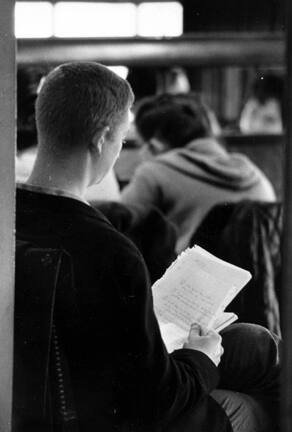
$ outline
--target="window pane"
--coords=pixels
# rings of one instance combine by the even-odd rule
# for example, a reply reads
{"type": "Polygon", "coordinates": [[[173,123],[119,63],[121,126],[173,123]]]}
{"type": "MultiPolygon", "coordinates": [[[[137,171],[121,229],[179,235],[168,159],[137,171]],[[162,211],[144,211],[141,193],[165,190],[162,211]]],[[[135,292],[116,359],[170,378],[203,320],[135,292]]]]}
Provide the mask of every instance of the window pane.
{"type": "Polygon", "coordinates": [[[180,36],[183,31],[183,6],[178,2],[146,2],[138,5],[138,35],[143,36],[180,36]]]}
{"type": "Polygon", "coordinates": [[[111,3],[91,3],[61,2],[56,4],[55,9],[55,28],[54,35],[58,37],[103,37],[134,36],[136,33],[136,5],[129,3],[121,3],[117,4],[111,3]]]}
{"type": "Polygon", "coordinates": [[[18,38],[46,38],[52,36],[53,32],[53,15],[52,13],[53,9],[52,5],[48,2],[16,2],[15,9],[15,36],[18,38]]]}

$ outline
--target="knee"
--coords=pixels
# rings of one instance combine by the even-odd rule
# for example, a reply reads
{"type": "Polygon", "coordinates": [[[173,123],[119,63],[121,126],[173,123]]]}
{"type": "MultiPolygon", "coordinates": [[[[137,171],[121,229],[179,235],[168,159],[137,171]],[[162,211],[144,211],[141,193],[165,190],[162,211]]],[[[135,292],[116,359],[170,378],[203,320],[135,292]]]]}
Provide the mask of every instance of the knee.
{"type": "Polygon", "coordinates": [[[243,340],[245,339],[249,340],[253,340],[257,341],[258,340],[270,342],[271,341],[278,343],[279,337],[270,332],[267,328],[257,324],[247,323],[235,323],[223,329],[221,333],[222,337],[233,337],[237,339],[239,338],[243,340]]]}
{"type": "Polygon", "coordinates": [[[281,342],[279,337],[271,332],[263,326],[257,324],[243,323],[236,323],[238,324],[233,324],[224,329],[221,333],[223,346],[227,344],[233,347],[238,346],[245,350],[253,352],[253,356],[257,352],[259,356],[267,357],[275,364],[279,364],[279,351],[281,342]]]}

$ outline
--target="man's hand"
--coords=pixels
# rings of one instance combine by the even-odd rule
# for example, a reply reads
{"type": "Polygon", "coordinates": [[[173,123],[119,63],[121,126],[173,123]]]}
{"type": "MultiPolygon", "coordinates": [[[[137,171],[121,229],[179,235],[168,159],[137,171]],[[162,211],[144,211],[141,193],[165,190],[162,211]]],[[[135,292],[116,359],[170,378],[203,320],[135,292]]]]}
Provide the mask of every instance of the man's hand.
{"type": "Polygon", "coordinates": [[[220,362],[221,357],[224,351],[221,343],[222,339],[218,332],[214,330],[201,326],[195,323],[191,325],[188,340],[184,345],[184,348],[192,349],[200,351],[207,355],[214,363],[217,367],[220,362]]]}

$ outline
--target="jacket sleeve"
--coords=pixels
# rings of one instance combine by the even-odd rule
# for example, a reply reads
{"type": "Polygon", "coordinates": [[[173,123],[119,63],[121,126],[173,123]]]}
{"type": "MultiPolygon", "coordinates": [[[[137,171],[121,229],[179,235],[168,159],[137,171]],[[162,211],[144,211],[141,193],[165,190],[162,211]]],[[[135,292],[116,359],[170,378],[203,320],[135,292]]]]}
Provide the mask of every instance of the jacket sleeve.
{"type": "Polygon", "coordinates": [[[201,352],[189,349],[180,349],[169,355],[162,340],[158,324],[153,309],[152,293],[144,263],[138,251],[133,247],[129,247],[122,252],[126,259],[120,263],[119,275],[120,293],[124,307],[125,353],[125,363],[122,368],[124,372],[123,382],[125,406],[124,410],[128,411],[128,415],[136,424],[159,425],[164,426],[191,409],[195,409],[196,405],[217,386],[218,378],[217,368],[209,358],[201,352]]]}

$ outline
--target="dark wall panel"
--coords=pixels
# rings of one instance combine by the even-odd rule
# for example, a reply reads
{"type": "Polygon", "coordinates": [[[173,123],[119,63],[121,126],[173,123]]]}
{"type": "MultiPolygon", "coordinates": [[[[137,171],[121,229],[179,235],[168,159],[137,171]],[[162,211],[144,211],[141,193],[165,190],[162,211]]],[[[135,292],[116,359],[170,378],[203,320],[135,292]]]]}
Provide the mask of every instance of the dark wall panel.
{"type": "Polygon", "coordinates": [[[244,31],[253,30],[257,31],[284,30],[284,0],[184,0],[184,32],[219,31],[244,31]]]}

